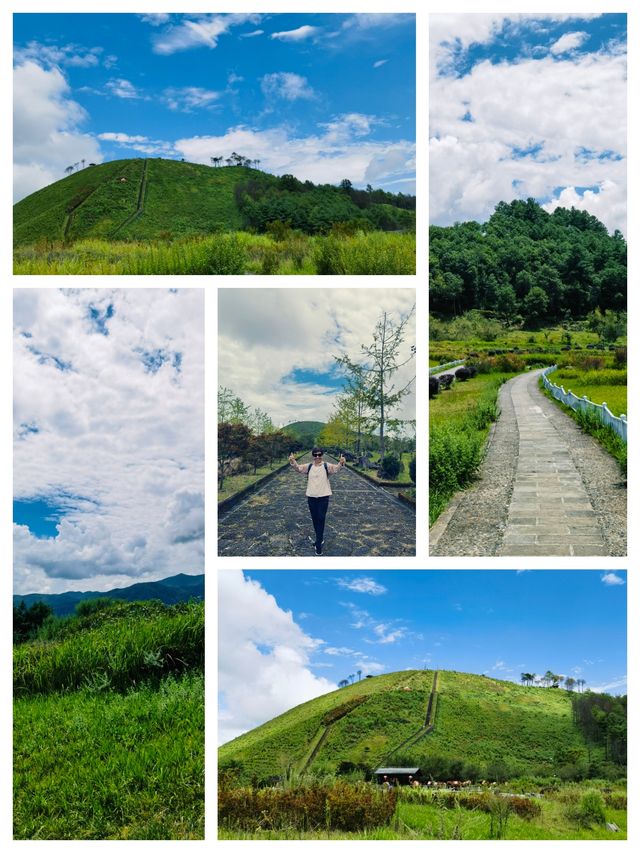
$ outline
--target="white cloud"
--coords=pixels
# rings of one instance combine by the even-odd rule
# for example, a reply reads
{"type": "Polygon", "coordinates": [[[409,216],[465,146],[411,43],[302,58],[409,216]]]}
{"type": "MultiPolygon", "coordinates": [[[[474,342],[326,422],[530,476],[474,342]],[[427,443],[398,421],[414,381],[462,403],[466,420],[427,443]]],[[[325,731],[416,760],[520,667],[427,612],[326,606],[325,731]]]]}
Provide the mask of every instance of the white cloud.
{"type": "Polygon", "coordinates": [[[604,574],[601,578],[602,583],[610,586],[625,585],[625,580],[614,572],[609,572],[604,574]]]}
{"type": "MultiPolygon", "coordinates": [[[[219,293],[219,382],[230,388],[250,406],[268,412],[275,424],[285,424],[300,420],[326,420],[332,408],[336,387],[319,381],[304,383],[291,381],[290,374],[294,369],[324,373],[331,371],[334,365],[333,354],[347,353],[353,360],[361,357],[360,345],[369,342],[380,314],[385,309],[397,319],[411,309],[416,293],[410,289],[343,289],[337,294],[317,289],[240,289],[222,288],[219,293]]],[[[415,400],[412,392],[397,411],[399,418],[414,418],[415,400]]],[[[397,373],[395,385],[401,388],[414,374],[414,365],[411,361],[397,373]]],[[[415,323],[412,317],[407,328],[405,351],[414,342],[415,323]]]]}
{"type": "Polygon", "coordinates": [[[125,79],[111,79],[105,84],[105,88],[114,96],[124,99],[141,99],[144,97],[132,83],[125,79]]]}
{"type": "Polygon", "coordinates": [[[199,136],[175,140],[174,146],[177,153],[192,162],[209,163],[213,150],[226,157],[235,150],[252,159],[260,159],[262,168],[277,174],[291,173],[302,180],[310,180],[317,183],[338,183],[347,176],[355,185],[364,186],[370,182],[377,186],[384,186],[396,180],[408,181],[405,191],[411,192],[415,179],[415,144],[406,140],[392,142],[365,139],[373,122],[371,117],[353,113],[340,116],[322,126],[317,134],[302,137],[292,135],[290,128],[285,126],[275,127],[265,130],[256,130],[240,125],[219,136],[199,136]]]}
{"type": "Polygon", "coordinates": [[[407,636],[407,631],[405,627],[393,628],[390,624],[381,623],[374,626],[373,627],[374,634],[376,635],[376,642],[382,644],[391,644],[407,636]]]}
{"type": "Polygon", "coordinates": [[[628,684],[627,675],[611,680],[611,681],[596,685],[589,685],[590,690],[595,693],[607,693],[616,695],[620,695],[627,692],[627,682],[628,684]]]}
{"type": "Polygon", "coordinates": [[[148,14],[143,14],[139,17],[143,22],[148,23],[152,26],[160,26],[166,23],[170,20],[170,14],[166,13],[150,13],[148,14]]]}
{"type": "MultiPolygon", "coordinates": [[[[20,65],[29,60],[51,67],[58,66],[65,66],[83,68],[94,67],[100,65],[100,58],[103,51],[102,47],[87,48],[76,44],[69,44],[61,46],[40,43],[32,39],[25,47],[15,47],[14,52],[14,62],[20,65]]],[[[113,57],[105,57],[105,61],[109,61],[113,57]]]]}
{"type": "Polygon", "coordinates": [[[261,87],[264,94],[268,97],[277,98],[281,98],[285,100],[292,101],[303,99],[313,99],[315,95],[314,91],[309,85],[307,78],[292,72],[275,72],[264,75],[261,79],[261,87]]]}
{"type": "Polygon", "coordinates": [[[195,109],[203,109],[210,108],[221,97],[221,93],[216,91],[207,90],[200,87],[181,87],[177,88],[169,88],[164,91],[164,96],[170,109],[189,112],[195,109]]]}
{"type": "Polygon", "coordinates": [[[176,52],[203,47],[211,49],[216,48],[220,37],[230,32],[233,27],[238,26],[246,22],[259,23],[260,15],[250,14],[227,14],[225,15],[204,15],[185,20],[178,24],[170,24],[152,40],[154,52],[163,55],[170,55],[176,52]]]}
{"type": "Polygon", "coordinates": [[[97,135],[97,138],[104,141],[111,141],[121,143],[130,144],[146,142],[150,141],[148,137],[139,135],[129,135],[125,133],[117,132],[106,132],[97,135]]]}
{"type": "Polygon", "coordinates": [[[272,33],[270,36],[271,39],[286,42],[297,42],[305,40],[315,35],[320,31],[318,27],[308,25],[304,25],[292,30],[272,33]]]}
{"type": "Polygon", "coordinates": [[[354,577],[353,579],[341,578],[337,580],[338,585],[342,588],[357,592],[367,593],[373,595],[381,595],[387,592],[387,589],[372,578],[368,577],[354,577]]]}
{"type": "Polygon", "coordinates": [[[264,30],[258,29],[257,30],[247,33],[242,33],[240,34],[240,38],[253,38],[264,34],[264,30]]]}
{"type": "Polygon", "coordinates": [[[626,151],[625,146],[626,97],[626,59],[622,53],[593,53],[570,59],[524,59],[516,63],[479,62],[463,77],[433,76],[430,91],[430,220],[440,225],[469,219],[486,220],[498,201],[530,197],[551,199],[550,210],[563,191],[569,189],[566,199],[596,215],[611,229],[625,230],[626,151]],[[599,192],[585,192],[579,199],[575,187],[599,187],[599,192]]]}
{"type": "Polygon", "coordinates": [[[14,298],[15,343],[14,348],[15,401],[14,494],[18,500],[40,497],[53,502],[63,500],[66,510],[54,538],[38,539],[25,527],[15,526],[15,585],[18,592],[57,592],[73,589],[107,589],[139,578],[156,579],[181,572],[200,573],[203,569],[203,418],[202,293],[198,290],[67,290],[16,290],[14,298]],[[102,320],[98,323],[90,318],[91,307],[102,320]],[[24,434],[23,423],[37,430],[24,434]]]}
{"type": "Polygon", "coordinates": [[[377,61],[373,64],[373,68],[377,68],[381,67],[387,63],[389,59],[382,59],[384,60],[379,60],[377,61]]]}
{"type": "Polygon", "coordinates": [[[80,127],[87,117],[82,107],[70,97],[70,88],[62,72],[57,68],[46,69],[34,61],[26,61],[14,69],[14,199],[18,200],[31,193],[64,177],[64,169],[71,163],[82,161],[102,162],[102,153],[96,140],[80,131],[80,127]]]}
{"type": "Polygon", "coordinates": [[[293,619],[291,612],[282,610],[275,598],[264,590],[259,583],[244,576],[240,571],[222,570],[218,573],[218,636],[218,658],[219,662],[218,683],[220,694],[219,727],[220,742],[225,742],[299,704],[335,689],[336,685],[324,678],[317,677],[310,669],[310,655],[321,643],[303,632],[293,619]]]}
{"type": "Polygon", "coordinates": [[[554,55],[558,55],[572,51],[578,48],[587,41],[589,37],[587,33],[583,31],[566,33],[550,46],[550,52],[554,55]]]}

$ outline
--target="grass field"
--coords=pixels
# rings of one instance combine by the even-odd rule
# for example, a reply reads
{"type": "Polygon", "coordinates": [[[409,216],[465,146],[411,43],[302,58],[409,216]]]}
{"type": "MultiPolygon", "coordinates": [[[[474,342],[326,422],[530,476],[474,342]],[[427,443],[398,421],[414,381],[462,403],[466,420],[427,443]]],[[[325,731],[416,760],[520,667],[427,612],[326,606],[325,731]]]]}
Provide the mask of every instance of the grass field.
{"type": "MultiPolygon", "coordinates": [[[[266,828],[252,832],[225,826],[219,828],[219,839],[361,840],[625,840],[627,836],[627,823],[626,802],[626,791],[624,786],[603,782],[593,781],[577,784],[559,785],[531,800],[539,813],[527,818],[509,810],[506,798],[481,794],[487,801],[483,808],[477,808],[478,795],[441,795],[422,790],[400,789],[397,807],[388,825],[373,827],[357,832],[326,830],[307,831],[294,828],[275,830],[266,828]],[[605,820],[589,820],[581,811],[582,798],[595,796],[602,804],[605,820]],[[608,831],[604,821],[618,825],[619,831],[614,833],[608,831]],[[465,800],[473,798],[473,807],[463,805],[465,800]]],[[[509,783],[500,787],[509,792],[509,783]]]]}
{"type": "Polygon", "coordinates": [[[606,402],[608,407],[613,414],[617,416],[627,413],[627,373],[626,369],[581,370],[576,367],[565,367],[551,373],[548,378],[555,384],[563,387],[567,391],[571,391],[579,397],[585,396],[594,403],[599,404],[606,402]]]}
{"type": "Polygon", "coordinates": [[[68,617],[44,624],[40,637],[14,647],[14,837],[23,839],[202,839],[204,831],[203,773],[204,769],[204,606],[202,602],[169,606],[154,602],[117,603],[84,617],[68,617]]]}
{"type": "Polygon", "coordinates": [[[268,465],[261,466],[257,468],[256,473],[245,473],[229,475],[225,477],[222,489],[218,489],[218,501],[229,498],[251,485],[259,481],[280,466],[287,462],[288,457],[283,457],[279,460],[275,460],[272,466],[268,465]]]}
{"type": "Polygon", "coordinates": [[[231,234],[138,242],[112,241],[96,238],[83,239],[70,244],[43,240],[38,243],[19,247],[14,250],[14,274],[19,275],[41,274],[56,275],[155,275],[160,274],[183,275],[237,275],[252,274],[275,275],[373,275],[394,274],[407,275],[415,273],[415,235],[410,233],[362,232],[346,237],[296,235],[288,240],[278,241],[266,236],[239,231],[231,234]]]}
{"type": "Polygon", "coordinates": [[[491,423],[498,417],[497,398],[500,386],[514,374],[498,372],[477,375],[465,382],[455,382],[449,390],[442,391],[429,402],[430,445],[429,454],[429,516],[430,526],[438,518],[455,492],[471,484],[483,458],[485,445],[491,423]]]}

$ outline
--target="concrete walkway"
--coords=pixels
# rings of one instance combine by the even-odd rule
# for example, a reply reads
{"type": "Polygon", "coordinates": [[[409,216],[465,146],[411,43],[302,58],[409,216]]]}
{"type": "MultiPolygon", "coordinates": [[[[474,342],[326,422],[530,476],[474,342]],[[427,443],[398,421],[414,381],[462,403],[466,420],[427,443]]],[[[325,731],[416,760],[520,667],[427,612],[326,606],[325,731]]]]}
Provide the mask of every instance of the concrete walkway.
{"type": "MultiPolygon", "coordinates": [[[[346,468],[331,477],[332,495],[326,520],[323,556],[415,556],[415,513],[396,498],[346,468]]],[[[219,519],[218,524],[218,552],[220,556],[312,556],[315,550],[307,538],[314,533],[305,495],[307,478],[291,469],[286,469],[219,519]]],[[[299,461],[312,461],[310,455],[299,461]]]]}
{"type": "Polygon", "coordinates": [[[501,414],[491,439],[478,483],[468,491],[459,494],[431,530],[431,555],[518,556],[618,556],[626,554],[626,488],[615,460],[541,392],[538,385],[540,369],[515,377],[501,388],[499,399],[501,414]]]}
{"type": "Polygon", "coordinates": [[[570,434],[557,430],[538,386],[539,370],[514,379],[510,389],[519,433],[519,452],[504,538],[497,555],[609,555],[598,518],[574,461],[569,446],[570,434]]]}

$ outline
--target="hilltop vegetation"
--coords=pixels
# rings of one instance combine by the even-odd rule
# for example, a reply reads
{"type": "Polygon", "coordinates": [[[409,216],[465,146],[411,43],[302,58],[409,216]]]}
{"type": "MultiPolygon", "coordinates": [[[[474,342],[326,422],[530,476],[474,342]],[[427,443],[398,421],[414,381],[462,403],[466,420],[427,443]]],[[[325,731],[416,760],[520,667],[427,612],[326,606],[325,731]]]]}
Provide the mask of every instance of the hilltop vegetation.
{"type": "Polygon", "coordinates": [[[499,203],[489,220],[483,224],[471,221],[447,227],[430,226],[430,306],[435,315],[450,316],[476,309],[491,313],[509,324],[524,323],[531,327],[546,320],[555,321],[582,318],[595,309],[620,311],[626,309],[627,278],[626,261],[626,242],[619,230],[610,236],[605,226],[595,217],[584,211],[560,208],[549,214],[532,199],[499,203]]]}
{"type": "Polygon", "coordinates": [[[339,187],[301,182],[289,174],[278,177],[246,165],[229,165],[223,168],[157,158],[112,161],[82,169],[18,202],[14,207],[14,270],[17,274],[42,273],[63,274],[241,274],[247,272],[263,274],[409,274],[415,271],[415,197],[372,189],[356,190],[345,180],[339,187]]]}
{"type": "Polygon", "coordinates": [[[81,602],[76,616],[44,619],[34,638],[14,647],[14,836],[25,839],[182,839],[203,837],[204,707],[204,606],[201,601],[167,606],[158,601],[118,602],[107,598],[81,602]]]}

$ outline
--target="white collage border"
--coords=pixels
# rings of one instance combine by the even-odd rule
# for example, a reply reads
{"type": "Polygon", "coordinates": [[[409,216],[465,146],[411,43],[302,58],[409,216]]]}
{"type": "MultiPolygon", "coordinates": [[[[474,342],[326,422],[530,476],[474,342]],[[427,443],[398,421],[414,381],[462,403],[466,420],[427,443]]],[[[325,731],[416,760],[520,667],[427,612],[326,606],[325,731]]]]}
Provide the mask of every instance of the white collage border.
{"type": "MultiPolygon", "coordinates": [[[[185,12],[167,0],[132,2],[116,0],[87,3],[80,0],[13,0],[0,14],[0,43],[3,47],[0,80],[2,111],[1,149],[5,172],[0,209],[0,325],[0,523],[2,627],[0,642],[0,720],[3,734],[0,758],[0,840],[12,843],[11,795],[12,791],[11,736],[11,621],[9,607],[12,589],[12,427],[12,288],[69,286],[92,287],[153,288],[170,283],[172,287],[205,287],[205,364],[206,616],[206,840],[192,845],[242,845],[241,849],[267,843],[270,849],[280,850],[285,842],[220,842],[216,841],[217,623],[216,571],[232,569],[319,569],[315,558],[217,558],[216,484],[217,290],[224,287],[265,287],[265,278],[228,277],[211,284],[160,276],[145,280],[130,276],[66,277],[62,283],[47,276],[13,277],[11,228],[12,96],[12,13],[17,12],[185,12]]],[[[427,423],[428,279],[428,30],[430,13],[517,12],[627,12],[629,55],[628,112],[628,202],[629,288],[629,364],[639,365],[640,343],[633,335],[638,302],[635,273],[638,269],[637,244],[637,204],[631,192],[638,186],[638,54],[640,50],[640,5],[632,0],[589,0],[540,5],[514,0],[506,3],[404,0],[396,6],[382,0],[354,0],[346,6],[337,0],[310,3],[303,0],[205,2],[189,2],[188,12],[417,12],[417,186],[418,208],[417,277],[400,276],[366,279],[352,275],[333,279],[328,288],[416,287],[417,351],[425,370],[417,372],[417,417],[418,483],[427,484],[428,434],[427,423]]],[[[418,488],[416,558],[324,558],[322,568],[374,571],[378,569],[554,569],[627,570],[629,662],[635,663],[639,652],[640,616],[636,590],[639,552],[634,527],[639,469],[637,449],[640,382],[631,367],[628,394],[628,414],[631,430],[629,461],[629,546],[627,558],[428,558],[427,503],[426,489],[418,488]]],[[[629,801],[638,803],[638,750],[635,678],[630,674],[629,801]]],[[[320,283],[307,277],[284,277],[266,286],[279,288],[318,287],[320,283]]],[[[365,841],[316,841],[313,850],[323,850],[369,844],[365,841]]],[[[629,808],[629,839],[639,838],[640,810],[629,808]]],[[[405,841],[376,842],[376,849],[398,849],[405,841]]],[[[111,845],[119,842],[86,842],[82,847],[111,845]]],[[[530,841],[529,845],[547,850],[549,842],[530,841]]],[[[74,842],[50,841],[49,850],[74,842]]],[[[502,842],[499,849],[511,849],[517,842],[502,842]]],[[[153,845],[154,841],[138,841],[136,845],[153,845]]],[[[602,841],[605,846],[628,842],[602,841]]],[[[563,844],[573,846],[582,842],[569,840],[563,844]]],[[[171,847],[181,842],[163,842],[171,847]]]]}

